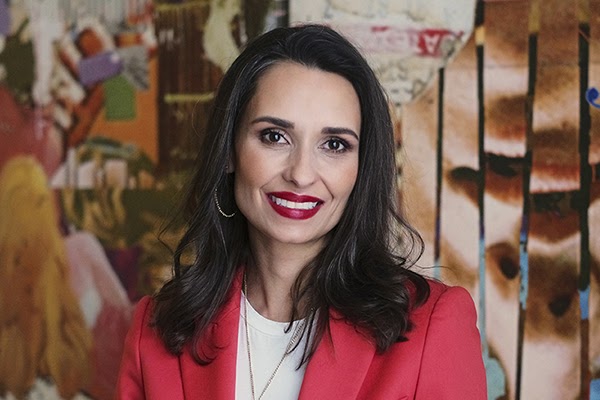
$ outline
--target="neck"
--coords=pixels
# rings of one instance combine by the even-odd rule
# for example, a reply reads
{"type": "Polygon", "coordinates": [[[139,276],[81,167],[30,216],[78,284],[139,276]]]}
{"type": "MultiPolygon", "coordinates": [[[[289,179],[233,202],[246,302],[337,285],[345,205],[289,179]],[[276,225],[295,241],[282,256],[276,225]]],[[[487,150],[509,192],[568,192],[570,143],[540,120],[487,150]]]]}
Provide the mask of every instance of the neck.
{"type": "Polygon", "coordinates": [[[247,289],[246,295],[253,308],[266,318],[274,321],[289,322],[292,309],[291,289],[303,268],[313,259],[321,248],[321,244],[303,245],[268,243],[261,241],[255,241],[251,239],[252,261],[247,267],[246,271],[247,289]]]}

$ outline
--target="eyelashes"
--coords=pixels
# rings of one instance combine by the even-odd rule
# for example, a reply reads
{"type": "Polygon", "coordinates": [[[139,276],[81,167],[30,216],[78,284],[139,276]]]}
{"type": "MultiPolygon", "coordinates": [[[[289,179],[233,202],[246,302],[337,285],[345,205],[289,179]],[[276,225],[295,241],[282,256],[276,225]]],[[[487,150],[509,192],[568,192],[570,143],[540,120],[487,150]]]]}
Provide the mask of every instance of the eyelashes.
{"type": "MultiPolygon", "coordinates": [[[[353,150],[356,146],[347,140],[338,136],[326,136],[325,140],[319,147],[330,153],[338,154],[347,152],[353,150]]],[[[287,134],[283,131],[278,129],[269,128],[260,131],[260,139],[262,143],[272,146],[282,146],[291,144],[287,134]]]]}
{"type": "Polygon", "coordinates": [[[335,153],[341,153],[349,151],[353,149],[353,146],[347,141],[341,138],[337,137],[332,137],[327,140],[324,145],[324,146],[328,148],[326,149],[335,153]]]}
{"type": "Polygon", "coordinates": [[[280,130],[270,128],[260,131],[260,138],[263,143],[270,144],[290,144],[286,137],[284,132],[280,130]]]}

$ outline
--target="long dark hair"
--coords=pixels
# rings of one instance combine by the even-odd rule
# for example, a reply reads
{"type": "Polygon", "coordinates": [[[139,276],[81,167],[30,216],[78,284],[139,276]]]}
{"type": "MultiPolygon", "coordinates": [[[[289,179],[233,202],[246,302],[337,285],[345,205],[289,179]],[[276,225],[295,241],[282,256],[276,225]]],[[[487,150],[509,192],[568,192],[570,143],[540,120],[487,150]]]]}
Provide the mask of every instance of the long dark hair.
{"type": "Polygon", "coordinates": [[[352,84],[359,98],[361,111],[361,130],[359,150],[359,169],[355,186],[340,221],[330,233],[325,247],[302,271],[292,289],[293,308],[290,322],[302,313],[298,304],[306,305],[308,322],[306,334],[315,335],[304,351],[303,363],[309,359],[328,327],[330,307],[373,339],[378,351],[383,352],[396,342],[404,340],[411,327],[409,319],[410,310],[425,301],[429,294],[429,287],[424,277],[409,269],[422,253],[423,240],[399,215],[396,199],[396,185],[393,130],[388,101],[380,84],[365,59],[353,45],[334,30],[322,25],[306,25],[297,27],[277,28],[256,38],[248,44],[226,73],[218,89],[203,144],[199,150],[197,170],[191,182],[186,202],[188,228],[174,254],[175,277],[155,296],[154,323],[169,350],[178,355],[186,343],[191,343],[195,359],[202,364],[211,359],[197,350],[200,338],[226,300],[238,268],[248,261],[250,254],[245,217],[238,211],[232,219],[220,216],[213,197],[217,193],[222,208],[227,212],[235,210],[232,175],[225,171],[231,156],[238,123],[255,91],[258,81],[267,69],[276,63],[291,62],[340,75],[352,84]],[[192,253],[191,266],[182,262],[186,253],[192,253]]]}

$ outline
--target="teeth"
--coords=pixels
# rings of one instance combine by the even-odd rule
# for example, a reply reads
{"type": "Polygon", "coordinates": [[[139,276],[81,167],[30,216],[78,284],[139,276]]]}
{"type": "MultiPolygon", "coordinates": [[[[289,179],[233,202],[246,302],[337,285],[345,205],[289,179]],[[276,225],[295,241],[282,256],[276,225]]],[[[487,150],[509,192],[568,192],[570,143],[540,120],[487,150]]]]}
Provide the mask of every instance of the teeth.
{"type": "Polygon", "coordinates": [[[297,202],[289,201],[284,199],[278,198],[274,196],[270,196],[271,200],[280,206],[292,209],[308,210],[312,209],[317,206],[318,202],[297,202]]]}

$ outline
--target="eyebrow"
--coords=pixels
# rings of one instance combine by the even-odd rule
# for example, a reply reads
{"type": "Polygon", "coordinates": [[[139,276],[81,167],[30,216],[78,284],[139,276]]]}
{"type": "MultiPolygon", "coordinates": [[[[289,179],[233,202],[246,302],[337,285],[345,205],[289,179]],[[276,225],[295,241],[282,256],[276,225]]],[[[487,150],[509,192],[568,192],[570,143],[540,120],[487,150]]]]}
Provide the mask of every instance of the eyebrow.
{"type": "MultiPolygon", "coordinates": [[[[283,119],[270,116],[264,116],[253,119],[251,122],[253,124],[261,122],[267,122],[273,124],[282,128],[291,129],[295,126],[293,122],[283,119]]],[[[354,136],[359,141],[359,137],[356,132],[349,128],[339,127],[326,127],[322,129],[322,134],[337,135],[349,135],[354,136]]]]}
{"type": "Polygon", "coordinates": [[[339,127],[327,127],[322,130],[322,133],[326,134],[335,135],[350,135],[354,137],[359,142],[359,138],[358,134],[351,129],[347,128],[339,127]]]}
{"type": "Polygon", "coordinates": [[[289,121],[279,118],[268,116],[263,116],[255,119],[250,122],[253,124],[261,122],[268,122],[283,128],[294,128],[294,124],[290,121],[289,121]]]}

